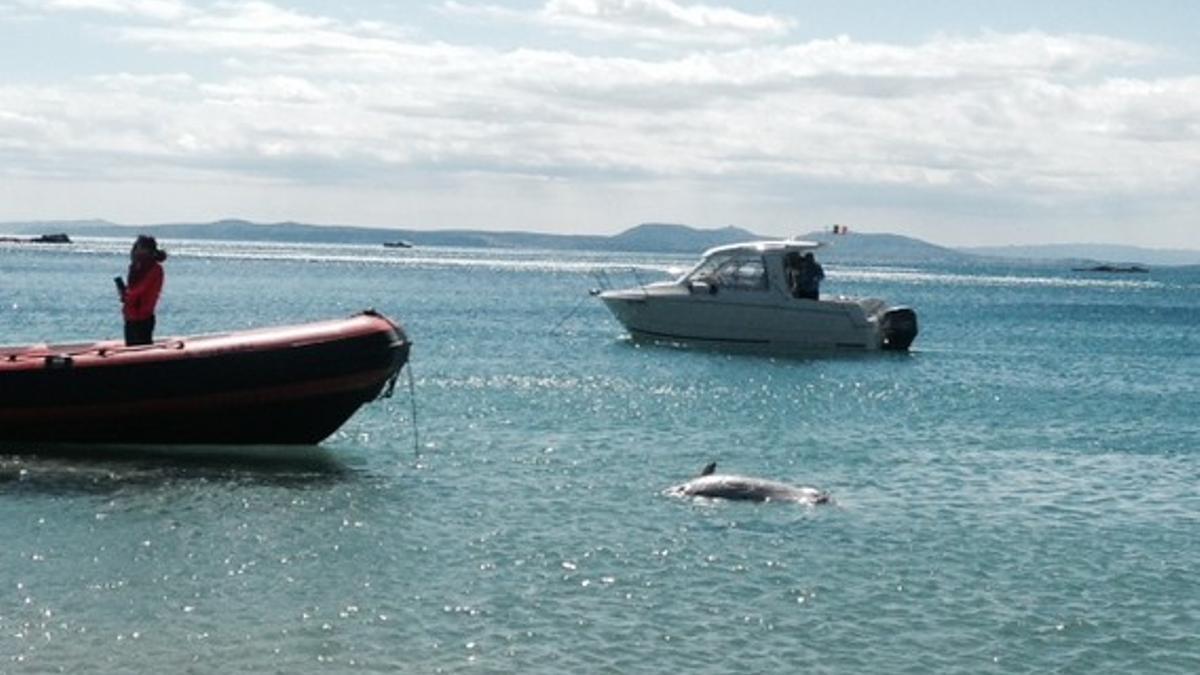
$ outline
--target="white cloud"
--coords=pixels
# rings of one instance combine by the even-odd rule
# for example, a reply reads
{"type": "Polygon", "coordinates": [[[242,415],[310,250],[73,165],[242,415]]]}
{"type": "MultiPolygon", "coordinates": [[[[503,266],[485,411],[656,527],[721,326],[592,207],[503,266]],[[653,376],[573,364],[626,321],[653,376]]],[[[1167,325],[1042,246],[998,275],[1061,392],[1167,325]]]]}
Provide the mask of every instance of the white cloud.
{"type": "Polygon", "coordinates": [[[333,19],[310,15],[286,9],[271,3],[252,0],[237,2],[219,2],[208,12],[197,16],[190,22],[191,26],[201,29],[256,32],[268,30],[274,32],[321,30],[338,24],[333,19]]]}
{"type": "MultiPolygon", "coordinates": [[[[940,36],[912,45],[833,39],[685,52],[673,58],[591,56],[536,48],[508,50],[416,40],[411,28],[384,22],[350,22],[258,2],[220,2],[147,25],[142,18],[103,33],[147,54],[147,70],[39,83],[0,78],[0,176],[98,177],[124,180],[262,180],[311,186],[315,190],[350,184],[369,191],[399,176],[425,176],[465,184],[488,175],[493,186],[549,178],[562,199],[569,187],[610,195],[636,184],[640,191],[692,189],[698,204],[720,196],[731,204],[792,204],[803,195],[861,201],[861,195],[938,194],[945,201],[1036,209],[1147,195],[1188,195],[1200,177],[1200,76],[1140,78],[1128,68],[1160,57],[1153,48],[1100,36],[1027,33],[940,36]],[[204,56],[205,70],[161,70],[159,65],[179,56],[204,56]]],[[[670,30],[732,30],[744,36],[755,24],[701,6],[648,2],[548,2],[539,12],[647,27],[656,22],[670,30]]]]}
{"type": "Polygon", "coordinates": [[[544,20],[589,28],[618,27],[637,30],[652,28],[687,31],[753,35],[766,37],[783,36],[791,27],[793,22],[768,15],[752,15],[728,8],[703,5],[683,5],[670,0],[549,0],[539,14],[544,20]]]}
{"type": "Polygon", "coordinates": [[[119,15],[136,16],[162,20],[174,20],[192,13],[192,8],[183,0],[44,0],[40,4],[50,10],[70,11],[87,10],[119,15]]]}
{"type": "Polygon", "coordinates": [[[793,21],[771,15],[749,14],[735,9],[698,4],[686,5],[670,0],[549,0],[539,9],[524,12],[489,4],[470,4],[449,0],[442,5],[448,13],[475,14],[496,19],[520,20],[552,28],[568,30],[596,40],[640,41],[672,43],[704,43],[728,45],[779,38],[787,34],[794,25],[793,21]]]}

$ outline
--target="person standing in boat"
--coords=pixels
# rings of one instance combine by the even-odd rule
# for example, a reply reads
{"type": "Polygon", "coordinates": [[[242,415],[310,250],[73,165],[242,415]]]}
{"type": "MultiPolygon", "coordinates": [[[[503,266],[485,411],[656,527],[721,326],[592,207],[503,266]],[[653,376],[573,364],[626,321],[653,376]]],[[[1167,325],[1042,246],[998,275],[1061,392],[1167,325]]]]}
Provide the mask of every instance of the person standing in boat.
{"type": "Polygon", "coordinates": [[[162,262],[167,258],[167,253],[159,248],[154,237],[146,235],[139,235],[130,251],[131,262],[128,269],[127,282],[117,279],[123,310],[125,342],[127,346],[152,344],[155,325],[155,310],[165,278],[162,262]]]}
{"type": "Polygon", "coordinates": [[[825,276],[822,266],[816,261],[811,251],[805,253],[796,269],[796,282],[797,286],[796,297],[814,300],[819,300],[819,285],[825,276]]]}

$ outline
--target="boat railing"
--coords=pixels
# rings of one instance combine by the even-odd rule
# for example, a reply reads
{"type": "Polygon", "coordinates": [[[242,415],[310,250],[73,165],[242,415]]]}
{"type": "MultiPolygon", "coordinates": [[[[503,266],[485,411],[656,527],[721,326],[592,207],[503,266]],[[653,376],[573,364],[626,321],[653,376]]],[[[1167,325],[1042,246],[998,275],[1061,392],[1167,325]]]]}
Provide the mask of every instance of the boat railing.
{"type": "Polygon", "coordinates": [[[145,345],[129,346],[119,343],[102,343],[59,345],[37,345],[23,349],[6,349],[0,352],[0,361],[11,363],[32,360],[44,361],[48,364],[56,364],[76,357],[94,354],[103,357],[119,353],[130,353],[157,350],[182,349],[187,345],[183,339],[167,339],[145,345]]]}
{"type": "Polygon", "coordinates": [[[603,291],[633,288],[642,289],[651,283],[672,279],[678,276],[668,269],[665,273],[668,277],[664,279],[647,278],[652,273],[658,274],[663,273],[662,268],[628,265],[616,267],[596,268],[591,271],[591,275],[596,282],[596,286],[591,289],[591,295],[597,295],[603,291]],[[634,283],[622,281],[630,277],[634,283]]]}

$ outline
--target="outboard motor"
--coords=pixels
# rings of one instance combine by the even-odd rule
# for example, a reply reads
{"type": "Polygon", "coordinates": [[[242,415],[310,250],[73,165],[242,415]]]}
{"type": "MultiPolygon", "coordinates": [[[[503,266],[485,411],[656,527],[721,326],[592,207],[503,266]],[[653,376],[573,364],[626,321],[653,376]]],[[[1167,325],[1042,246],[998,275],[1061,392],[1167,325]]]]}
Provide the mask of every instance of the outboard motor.
{"type": "Polygon", "coordinates": [[[908,349],[918,333],[918,324],[915,311],[906,307],[898,307],[887,310],[881,319],[882,349],[896,351],[903,351],[908,349]]]}

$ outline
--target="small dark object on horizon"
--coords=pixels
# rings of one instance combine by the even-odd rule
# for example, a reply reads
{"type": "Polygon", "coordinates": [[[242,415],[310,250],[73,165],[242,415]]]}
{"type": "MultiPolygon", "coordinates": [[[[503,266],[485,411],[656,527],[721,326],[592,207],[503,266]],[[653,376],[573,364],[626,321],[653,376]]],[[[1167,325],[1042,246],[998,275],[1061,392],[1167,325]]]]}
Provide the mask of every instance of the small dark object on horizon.
{"type": "Polygon", "coordinates": [[[1089,267],[1072,268],[1072,271],[1081,272],[1095,272],[1118,273],[1148,273],[1150,269],[1137,265],[1122,266],[1107,264],[1102,264],[1089,267]]]}
{"type": "Polygon", "coordinates": [[[69,236],[65,233],[57,233],[53,234],[43,234],[36,237],[29,238],[11,237],[0,237],[0,242],[15,243],[32,243],[55,244],[71,244],[72,242],[69,236]]]}

